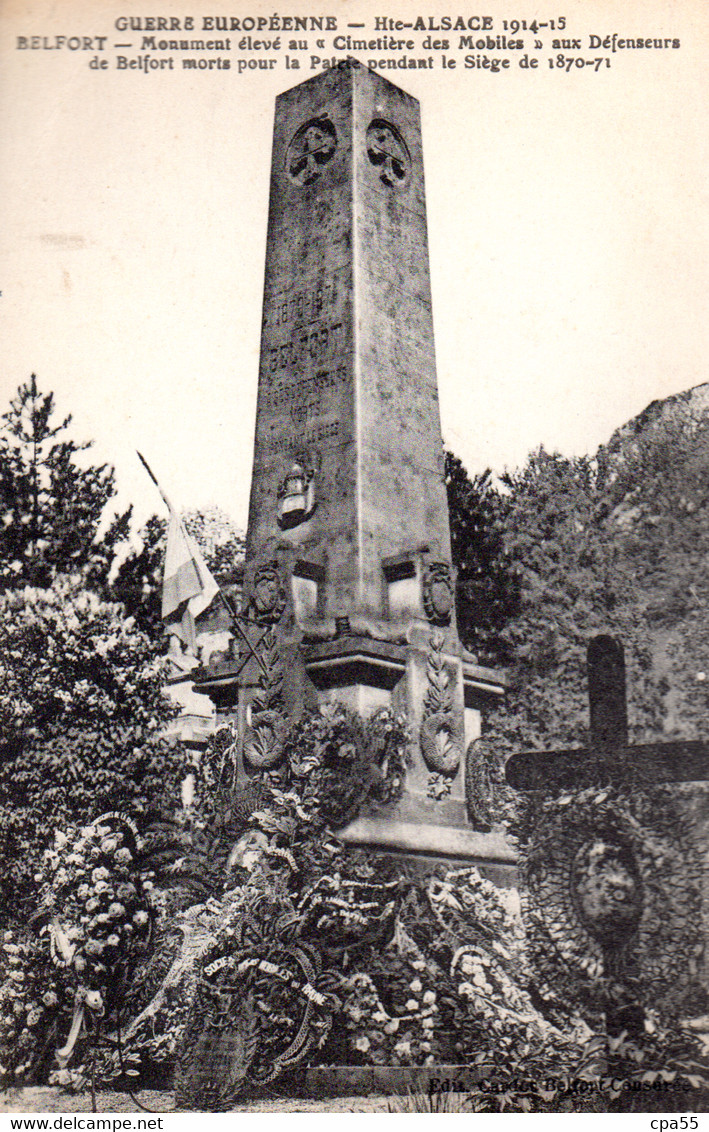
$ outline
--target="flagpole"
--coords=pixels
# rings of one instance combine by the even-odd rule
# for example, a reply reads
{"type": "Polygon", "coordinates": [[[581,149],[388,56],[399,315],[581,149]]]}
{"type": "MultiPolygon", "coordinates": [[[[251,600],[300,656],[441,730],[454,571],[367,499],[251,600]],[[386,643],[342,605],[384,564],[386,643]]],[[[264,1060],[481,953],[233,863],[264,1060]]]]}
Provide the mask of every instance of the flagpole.
{"type": "Polygon", "coordinates": [[[136,450],[138,457],[143,465],[153,483],[156,487],[160,495],[171,514],[176,514],[176,512],[170,501],[164,492],[147,462],[141,453],[137,450],[136,450]]]}
{"type": "MultiPolygon", "coordinates": [[[[266,677],[268,673],[264,661],[255,650],[240,622],[239,616],[226,597],[219,583],[214,578],[218,594],[229,616],[232,625],[237,631],[246,645],[249,651],[266,677]]],[[[156,487],[169,512],[180,521],[174,508],[163,490],[149,465],[141,453],[136,450],[138,456],[150,478],[156,487]]]]}
{"type": "Polygon", "coordinates": [[[261,656],[257,653],[249,640],[246,632],[240,623],[239,616],[229,602],[220,587],[218,590],[219,595],[230,618],[232,625],[237,631],[246,645],[251,654],[257,662],[264,676],[268,676],[267,668],[261,656]]]}

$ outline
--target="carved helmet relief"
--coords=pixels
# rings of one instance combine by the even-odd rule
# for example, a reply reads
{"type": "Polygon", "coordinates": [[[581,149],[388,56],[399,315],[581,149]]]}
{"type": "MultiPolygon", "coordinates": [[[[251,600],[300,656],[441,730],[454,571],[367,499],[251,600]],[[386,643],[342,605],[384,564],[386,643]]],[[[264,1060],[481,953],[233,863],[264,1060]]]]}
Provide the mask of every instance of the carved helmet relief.
{"type": "Polygon", "coordinates": [[[410,167],[410,155],[402,136],[396,127],[383,119],[375,118],[369,125],[366,138],[367,152],[371,164],[379,170],[379,180],[388,187],[404,184],[410,167]]]}
{"type": "Polygon", "coordinates": [[[306,521],[314,513],[316,506],[314,470],[296,460],[290,467],[286,475],[278,487],[277,504],[278,525],[283,530],[288,530],[306,521]]]}
{"type": "Polygon", "coordinates": [[[301,186],[312,184],[320,178],[324,167],[332,158],[337,147],[337,135],[333,124],[326,113],[318,117],[311,118],[298,129],[291,140],[286,153],[286,170],[292,181],[301,186]]]}

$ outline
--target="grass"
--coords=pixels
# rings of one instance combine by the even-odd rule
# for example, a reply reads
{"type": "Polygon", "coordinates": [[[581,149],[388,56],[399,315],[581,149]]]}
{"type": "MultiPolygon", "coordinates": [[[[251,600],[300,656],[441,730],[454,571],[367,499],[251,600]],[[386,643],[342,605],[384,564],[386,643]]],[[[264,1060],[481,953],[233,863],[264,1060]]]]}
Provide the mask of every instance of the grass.
{"type": "Polygon", "coordinates": [[[387,1104],[387,1111],[393,1113],[453,1113],[470,1112],[467,1094],[447,1091],[432,1093],[406,1091],[408,1092],[397,1097],[390,1098],[387,1104]]]}

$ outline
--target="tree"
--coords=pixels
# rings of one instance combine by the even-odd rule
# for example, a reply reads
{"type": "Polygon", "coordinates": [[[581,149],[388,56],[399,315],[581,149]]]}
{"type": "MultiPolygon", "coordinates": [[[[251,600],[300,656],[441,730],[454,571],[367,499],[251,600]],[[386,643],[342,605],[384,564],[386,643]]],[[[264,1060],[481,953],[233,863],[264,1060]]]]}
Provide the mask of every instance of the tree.
{"type": "Polygon", "coordinates": [[[628,688],[633,739],[638,743],[662,731],[664,676],[653,668],[652,644],[647,631],[636,566],[629,556],[611,504],[604,452],[596,457],[566,458],[541,449],[531,454],[523,470],[505,477],[510,494],[504,529],[504,546],[520,582],[518,615],[506,625],[503,635],[513,661],[508,670],[510,689],[505,702],[493,711],[489,726],[501,752],[537,748],[582,746],[588,739],[588,705],[585,666],[586,649],[590,637],[607,632],[623,641],[629,675],[628,688]]]}
{"type": "Polygon", "coordinates": [[[47,587],[58,572],[81,571],[88,584],[104,589],[117,545],[128,537],[131,509],[113,517],[106,529],[101,529],[105,508],[115,493],[114,470],[107,465],[82,467],[76,458],[91,447],[90,443],[77,443],[66,435],[72,416],[56,421],[53,393],[41,394],[33,374],[30,381],[20,386],[0,427],[0,590],[25,583],[47,587]]]}
{"type": "Polygon", "coordinates": [[[505,521],[511,502],[493,485],[490,470],[471,479],[461,461],[450,452],[445,452],[445,474],[450,520],[452,558],[458,573],[456,594],[458,627],[461,638],[483,663],[502,664],[509,662],[510,657],[501,632],[519,610],[519,583],[516,568],[506,548],[504,538],[505,521]]]}
{"type": "Polygon", "coordinates": [[[125,614],[123,608],[84,588],[81,577],[56,576],[50,589],[28,587],[0,595],[0,727],[3,738],[0,750],[0,856],[4,863],[0,899],[6,909],[32,897],[34,872],[45,843],[55,830],[73,821],[89,821],[108,810],[121,808],[145,820],[177,806],[185,755],[164,737],[164,728],[175,712],[163,694],[162,664],[151,642],[125,614]]]}
{"type": "Polygon", "coordinates": [[[156,642],[156,647],[162,648],[164,644],[162,630],[160,599],[167,527],[166,520],[156,515],[151,515],[140,530],[129,553],[119,565],[112,583],[112,592],[123,605],[130,616],[134,617],[138,627],[156,642]]]}
{"type": "Polygon", "coordinates": [[[196,541],[205,557],[208,567],[221,587],[239,587],[241,580],[245,549],[245,540],[243,531],[237,526],[232,518],[219,507],[213,505],[198,509],[187,509],[182,515],[185,526],[188,532],[196,541]]]}
{"type": "Polygon", "coordinates": [[[709,587],[709,411],[706,385],[650,405],[644,412],[617,431],[603,452],[608,514],[607,523],[634,579],[643,634],[650,648],[657,681],[663,681],[661,722],[664,735],[680,738],[698,738],[707,736],[707,708],[709,704],[709,629],[706,615],[709,587]]]}

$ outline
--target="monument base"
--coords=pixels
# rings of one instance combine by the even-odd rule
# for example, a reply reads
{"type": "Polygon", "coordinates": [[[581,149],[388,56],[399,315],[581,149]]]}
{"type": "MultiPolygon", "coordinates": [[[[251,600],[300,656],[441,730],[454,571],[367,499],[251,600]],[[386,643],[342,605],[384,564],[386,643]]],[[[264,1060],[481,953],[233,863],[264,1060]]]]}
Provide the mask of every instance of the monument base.
{"type": "MultiPolygon", "coordinates": [[[[348,844],[374,847],[388,853],[473,864],[497,884],[507,888],[516,884],[515,853],[503,833],[493,828],[481,832],[471,826],[466,801],[466,776],[471,773],[467,758],[471,746],[480,737],[482,709],[505,690],[500,674],[441,648],[437,654],[440,670],[449,689],[450,713],[458,751],[456,765],[439,774],[426,758],[421,737],[426,721],[426,702],[431,676],[430,633],[416,633],[413,643],[405,644],[362,636],[346,636],[325,640],[302,639],[299,646],[288,645],[293,654],[289,677],[299,668],[299,695],[295,715],[305,706],[338,702],[365,719],[381,709],[389,709],[406,720],[411,734],[410,762],[404,796],[398,803],[359,817],[338,834],[348,844]]],[[[202,670],[195,682],[196,688],[211,695],[221,711],[237,715],[239,735],[250,725],[252,700],[256,686],[228,662],[202,670]]]]}
{"type": "Polygon", "coordinates": [[[467,826],[446,826],[402,820],[394,814],[385,816],[360,816],[337,835],[347,844],[373,847],[398,855],[421,858],[430,869],[431,858],[436,858],[449,867],[456,863],[475,866],[483,876],[502,888],[516,887],[518,879],[515,852],[501,832],[480,833],[467,826]]]}

